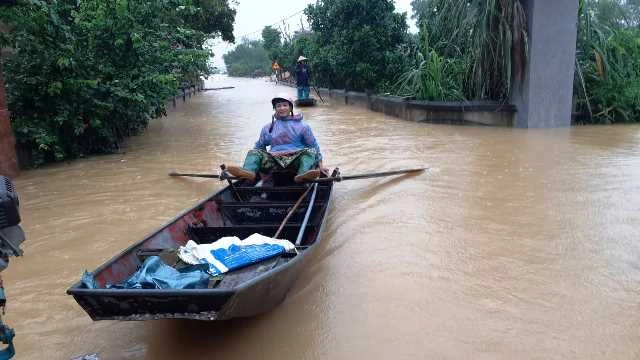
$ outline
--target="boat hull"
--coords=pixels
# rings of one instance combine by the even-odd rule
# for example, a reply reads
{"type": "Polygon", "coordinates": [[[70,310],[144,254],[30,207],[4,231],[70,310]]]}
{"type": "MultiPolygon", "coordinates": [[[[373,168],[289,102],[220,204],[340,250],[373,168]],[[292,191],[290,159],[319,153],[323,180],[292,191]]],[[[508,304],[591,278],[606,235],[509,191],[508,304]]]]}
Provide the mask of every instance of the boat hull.
{"type": "Polygon", "coordinates": [[[294,102],[295,106],[304,107],[308,107],[317,105],[316,104],[316,100],[313,98],[308,98],[304,99],[296,99],[294,102]]]}
{"type": "Polygon", "coordinates": [[[227,291],[217,291],[213,289],[197,290],[193,289],[168,291],[164,290],[144,290],[102,289],[98,292],[87,289],[77,289],[73,291],[73,297],[89,315],[94,320],[151,320],[167,318],[183,318],[199,320],[225,320],[233,318],[254,316],[268,311],[275,307],[283,301],[298,275],[303,269],[310,255],[306,253],[303,259],[271,273],[266,273],[264,277],[255,279],[250,283],[246,284],[241,287],[227,291]]]}

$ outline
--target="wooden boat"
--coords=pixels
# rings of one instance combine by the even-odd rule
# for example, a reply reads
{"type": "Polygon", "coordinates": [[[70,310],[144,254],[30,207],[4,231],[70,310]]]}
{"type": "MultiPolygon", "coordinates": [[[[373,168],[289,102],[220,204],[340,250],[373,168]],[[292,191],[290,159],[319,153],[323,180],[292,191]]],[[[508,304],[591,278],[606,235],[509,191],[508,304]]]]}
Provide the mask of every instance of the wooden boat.
{"type": "Polygon", "coordinates": [[[308,97],[310,98],[302,99],[298,99],[294,100],[294,105],[296,106],[305,107],[310,106],[314,106],[316,105],[316,101],[315,98],[308,97]]]}
{"type": "MultiPolygon", "coordinates": [[[[318,245],[334,182],[311,185],[296,185],[288,182],[285,186],[252,186],[241,181],[236,181],[192,207],[96,269],[93,274],[100,288],[90,289],[77,282],[67,290],[93,320],[146,320],[166,318],[185,318],[203,320],[221,320],[239,317],[250,317],[267,311],[281,303],[298,275],[308,263],[311,255],[318,245]],[[294,242],[301,233],[301,241],[296,248],[298,253],[283,255],[224,274],[222,279],[213,288],[201,289],[107,289],[104,285],[120,283],[134,274],[142,262],[140,254],[147,249],[159,249],[174,248],[185,244],[189,238],[199,243],[211,243],[224,236],[237,236],[242,239],[254,233],[259,233],[270,237],[274,235],[290,209],[306,190],[308,186],[317,186],[315,197],[311,205],[311,191],[286,223],[279,237],[294,242]]],[[[331,176],[339,175],[337,168],[331,176]]]]}

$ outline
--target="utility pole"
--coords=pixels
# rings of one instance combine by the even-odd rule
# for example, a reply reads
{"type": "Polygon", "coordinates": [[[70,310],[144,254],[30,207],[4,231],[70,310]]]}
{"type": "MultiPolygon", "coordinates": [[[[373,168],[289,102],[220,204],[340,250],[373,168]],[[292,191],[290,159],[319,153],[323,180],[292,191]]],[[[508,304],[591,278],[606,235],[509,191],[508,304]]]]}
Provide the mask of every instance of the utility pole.
{"type": "MultiPolygon", "coordinates": [[[[15,140],[11,125],[6,96],[2,67],[2,48],[0,48],[0,175],[4,175],[8,177],[13,178],[18,175],[19,169],[16,155],[15,140]]],[[[8,0],[0,0],[0,7],[14,5],[16,1],[8,0]]],[[[0,22],[0,32],[7,31],[0,22]]]]}

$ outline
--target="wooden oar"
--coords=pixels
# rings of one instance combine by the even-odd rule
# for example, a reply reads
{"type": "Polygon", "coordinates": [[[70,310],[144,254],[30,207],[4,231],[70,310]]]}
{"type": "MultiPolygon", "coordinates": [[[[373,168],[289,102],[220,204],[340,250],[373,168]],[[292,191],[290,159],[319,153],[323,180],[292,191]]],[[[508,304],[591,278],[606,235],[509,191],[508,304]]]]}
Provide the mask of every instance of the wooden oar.
{"type": "Polygon", "coordinates": [[[190,177],[194,177],[213,178],[220,178],[221,175],[217,174],[204,174],[184,173],[179,173],[174,171],[167,174],[170,176],[190,177]]]}
{"type": "Polygon", "coordinates": [[[289,219],[297,209],[305,198],[313,186],[309,186],[307,189],[300,197],[294,205],[292,209],[289,211],[274,235],[273,238],[277,239],[283,229],[285,225],[289,219]]]}
{"type": "Polygon", "coordinates": [[[226,174],[221,179],[226,179],[229,186],[231,190],[232,194],[237,201],[244,201],[243,197],[240,194],[235,187],[229,176],[227,176],[226,171],[226,165],[221,163],[220,167],[222,171],[222,174],[226,174]]]}
{"type": "Polygon", "coordinates": [[[322,102],[325,103],[325,102],[319,92],[317,88],[318,87],[313,86],[313,87],[316,92],[316,93],[322,102]]]}
{"type": "Polygon", "coordinates": [[[312,180],[306,181],[309,182],[317,183],[334,182],[338,182],[346,180],[351,180],[371,178],[391,176],[394,175],[416,173],[429,169],[428,167],[423,167],[425,168],[420,168],[400,170],[391,171],[375,173],[370,173],[354,175],[340,176],[331,177],[323,178],[319,178],[312,180]]]}
{"type": "Polygon", "coordinates": [[[180,173],[173,171],[168,174],[169,176],[180,177],[192,177],[213,178],[217,178],[221,180],[221,181],[229,179],[230,180],[238,180],[241,178],[226,175],[216,174],[208,174],[186,173],[180,173]]]}

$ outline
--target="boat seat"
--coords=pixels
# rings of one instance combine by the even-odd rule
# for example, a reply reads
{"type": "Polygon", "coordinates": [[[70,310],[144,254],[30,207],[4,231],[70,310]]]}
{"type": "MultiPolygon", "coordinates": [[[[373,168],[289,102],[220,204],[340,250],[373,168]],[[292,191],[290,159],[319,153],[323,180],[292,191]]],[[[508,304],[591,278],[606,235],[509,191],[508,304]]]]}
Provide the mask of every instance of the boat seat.
{"type": "MultiPolygon", "coordinates": [[[[219,210],[231,224],[238,225],[265,224],[263,225],[279,225],[284,219],[295,204],[292,202],[282,203],[262,202],[264,203],[252,202],[219,202],[218,205],[219,210]]],[[[307,209],[309,205],[308,201],[300,204],[300,205],[288,220],[291,223],[302,223],[307,209]]],[[[316,201],[312,209],[310,220],[312,225],[316,224],[319,220],[319,215],[327,203],[316,201]]]]}
{"type": "MultiPolygon", "coordinates": [[[[188,236],[197,243],[211,243],[225,236],[236,236],[242,240],[253,234],[258,233],[265,236],[273,237],[280,225],[241,225],[230,227],[188,227],[188,236]]],[[[284,226],[283,230],[278,238],[295,242],[301,225],[300,223],[293,223],[284,226]]],[[[307,224],[303,238],[307,237],[312,232],[318,232],[318,225],[307,224]]],[[[303,241],[302,245],[310,245],[303,241]]]]}
{"type": "MultiPolygon", "coordinates": [[[[303,193],[307,190],[307,186],[275,187],[247,186],[236,186],[237,190],[244,199],[253,202],[288,202],[295,203],[303,193]]],[[[318,188],[316,199],[326,199],[330,190],[328,185],[320,184],[318,188]]],[[[219,199],[227,203],[236,201],[233,197],[230,192],[226,192],[219,199]]]]}

